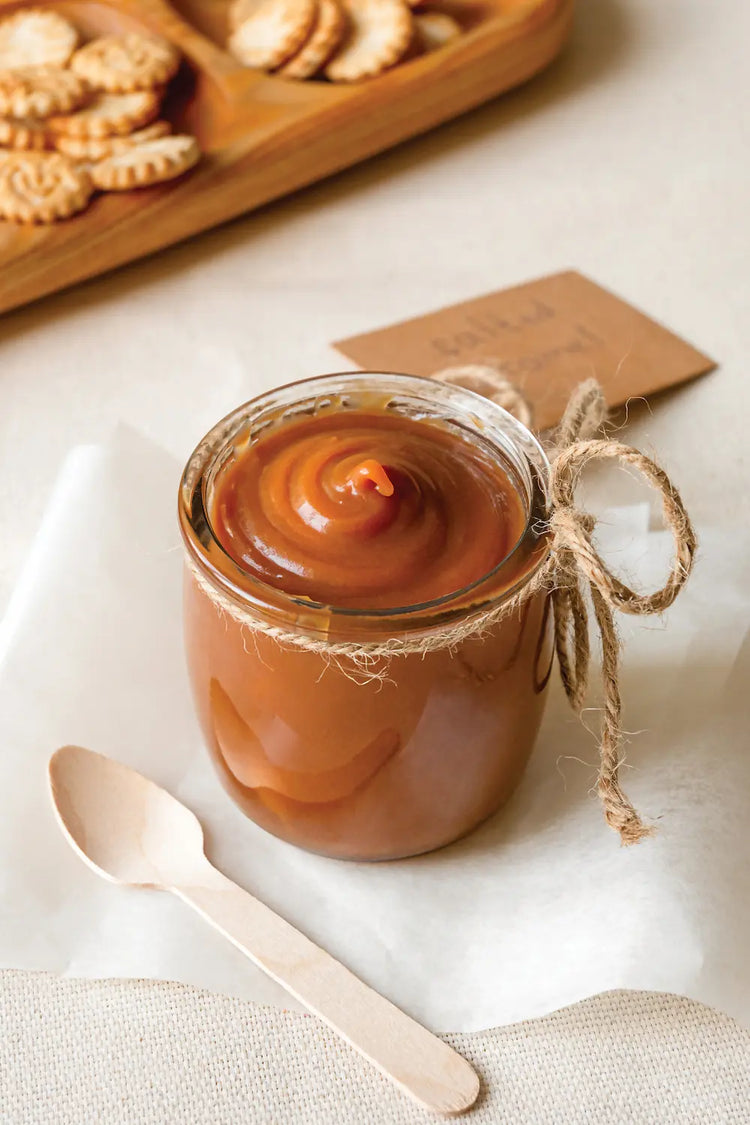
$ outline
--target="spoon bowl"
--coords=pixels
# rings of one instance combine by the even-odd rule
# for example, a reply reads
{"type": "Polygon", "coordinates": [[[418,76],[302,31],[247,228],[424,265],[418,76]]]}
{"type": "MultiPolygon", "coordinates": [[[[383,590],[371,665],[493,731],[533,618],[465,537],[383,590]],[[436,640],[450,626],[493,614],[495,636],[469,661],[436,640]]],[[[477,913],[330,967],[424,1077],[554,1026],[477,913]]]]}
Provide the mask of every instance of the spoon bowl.
{"type": "Polygon", "coordinates": [[[203,850],[203,830],[196,816],[168,792],[138,772],[105,756],[79,746],[69,745],[57,750],[51,757],[48,769],[54,809],[63,832],[80,857],[99,874],[116,883],[162,889],[174,887],[194,878],[196,871],[207,864],[203,850]]]}

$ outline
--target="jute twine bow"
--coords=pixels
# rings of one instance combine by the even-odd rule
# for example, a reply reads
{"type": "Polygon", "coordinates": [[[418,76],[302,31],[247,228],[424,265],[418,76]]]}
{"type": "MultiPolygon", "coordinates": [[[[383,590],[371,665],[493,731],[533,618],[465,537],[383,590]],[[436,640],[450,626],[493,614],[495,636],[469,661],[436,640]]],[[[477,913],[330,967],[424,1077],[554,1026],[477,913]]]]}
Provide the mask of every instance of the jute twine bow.
{"type": "MultiPolygon", "coordinates": [[[[606,402],[597,381],[590,379],[580,385],[573,394],[552,442],[549,528],[551,536],[550,556],[538,583],[549,583],[554,609],[555,643],[563,686],[572,708],[581,712],[589,684],[590,648],[586,591],[590,597],[601,640],[604,701],[600,733],[600,757],[597,788],[608,824],[619,832],[623,845],[634,844],[654,831],[644,824],[620,785],[620,772],[623,763],[621,715],[622,707],[619,683],[619,641],[613,617],[614,610],[637,616],[660,613],[672,604],[692,570],[698,541],[678,491],[660,466],[638,450],[605,436],[593,437],[606,420],[606,402]],[[674,537],[675,553],[665,586],[651,594],[637,593],[612,573],[592,543],[595,518],[574,506],[575,490],[584,468],[596,460],[609,459],[636,469],[661,496],[665,520],[674,537]]],[[[529,416],[528,404],[496,368],[472,366],[441,371],[434,378],[486,394],[524,422],[529,416]],[[517,398],[525,405],[519,413],[517,398]]]]}

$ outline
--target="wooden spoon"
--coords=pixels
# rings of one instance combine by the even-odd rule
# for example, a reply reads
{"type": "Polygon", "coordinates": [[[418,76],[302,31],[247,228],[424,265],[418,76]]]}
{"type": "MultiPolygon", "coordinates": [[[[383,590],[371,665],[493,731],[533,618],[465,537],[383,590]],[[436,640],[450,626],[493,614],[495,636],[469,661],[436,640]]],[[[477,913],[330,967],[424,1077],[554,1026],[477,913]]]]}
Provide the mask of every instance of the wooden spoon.
{"type": "Polygon", "coordinates": [[[458,1114],[476,1102],[480,1081],[469,1063],[443,1042],[355,977],[349,970],[211,865],[204,854],[202,827],[194,814],[162,788],[129,767],[81,747],[67,745],[53,753],[48,768],[54,806],[59,822],[72,847],[99,875],[118,883],[169,890],[191,906],[222,934],[424,1108],[444,1114],[458,1114]]]}

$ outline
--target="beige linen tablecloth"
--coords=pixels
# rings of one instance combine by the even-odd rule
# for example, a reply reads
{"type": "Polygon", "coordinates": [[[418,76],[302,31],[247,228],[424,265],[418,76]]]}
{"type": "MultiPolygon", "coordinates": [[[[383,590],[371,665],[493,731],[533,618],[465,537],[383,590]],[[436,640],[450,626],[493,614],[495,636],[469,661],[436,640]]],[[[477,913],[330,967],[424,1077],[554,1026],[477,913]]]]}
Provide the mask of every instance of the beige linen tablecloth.
{"type": "MultiPolygon", "coordinates": [[[[124,1125],[183,1122],[187,1125],[324,1125],[423,1125],[437,1119],[416,1107],[312,1017],[260,1007],[181,986],[135,982],[79,982],[20,973],[7,975],[0,998],[3,1033],[0,1042],[1,1121],[42,1125],[124,1125]]],[[[542,1019],[482,1034],[456,1034],[445,1037],[475,1065],[484,1082],[478,1105],[465,1119],[475,1125],[528,1123],[635,1125],[654,1123],[747,1123],[750,1086],[750,1035],[728,1019],[690,1001],[643,993],[608,993],[542,1019]]]]}
{"type": "MultiPolygon", "coordinates": [[[[105,437],[119,420],[132,423],[182,457],[219,414],[274,383],[342,367],[325,342],[561,268],[576,267],[653,314],[722,362],[721,371],[632,412],[627,438],[657,451],[681,488],[697,522],[746,520],[750,515],[746,438],[749,407],[748,62],[750,7],[742,0],[580,0],[577,28],[568,55],[534,83],[416,142],[199,240],[0,320],[0,611],[17,579],[61,461],[71,445],[105,437]]],[[[15,972],[0,974],[0,1123],[7,1125],[274,1123],[390,1123],[427,1120],[313,1020],[167,984],[132,982],[86,983],[15,972]]],[[[750,1034],[727,1018],[678,998],[614,992],[529,1024],[450,1039],[478,1065],[487,1089],[471,1119],[480,1122],[750,1122],[750,1034]]]]}

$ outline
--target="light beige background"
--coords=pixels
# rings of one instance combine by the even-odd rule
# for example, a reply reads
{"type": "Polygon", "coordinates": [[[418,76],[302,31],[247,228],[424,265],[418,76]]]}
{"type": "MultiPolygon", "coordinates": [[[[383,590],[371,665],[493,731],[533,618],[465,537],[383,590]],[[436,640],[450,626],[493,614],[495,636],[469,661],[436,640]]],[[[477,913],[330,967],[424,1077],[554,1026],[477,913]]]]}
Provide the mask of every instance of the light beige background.
{"type": "MultiPolygon", "coordinates": [[[[341,366],[325,342],[560,268],[577,267],[654,315],[722,362],[718,373],[634,411],[627,437],[657,451],[679,482],[697,522],[746,520],[750,514],[745,420],[749,407],[748,118],[750,10],[743,0],[580,0],[576,31],[567,56],[534,83],[416,142],[199,240],[0,320],[0,611],[20,570],[60,463],[71,444],[103,437],[123,418],[182,456],[220,413],[272,384],[341,366]]],[[[0,1122],[72,1123],[385,1122],[425,1121],[309,1020],[169,985],[60,982],[26,973],[0,976],[0,1122]]],[[[473,1116],[477,1122],[750,1122],[750,1036],[727,1019],[680,999],[615,993],[528,1025],[454,1040],[478,1065],[491,1091],[473,1116]]]]}

